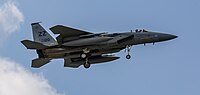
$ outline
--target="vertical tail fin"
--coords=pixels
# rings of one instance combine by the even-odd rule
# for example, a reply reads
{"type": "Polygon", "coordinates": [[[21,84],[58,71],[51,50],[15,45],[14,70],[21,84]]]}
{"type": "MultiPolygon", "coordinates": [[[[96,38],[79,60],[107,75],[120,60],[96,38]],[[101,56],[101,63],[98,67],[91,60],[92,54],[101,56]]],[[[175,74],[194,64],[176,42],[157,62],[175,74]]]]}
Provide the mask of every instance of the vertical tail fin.
{"type": "Polygon", "coordinates": [[[32,23],[31,26],[32,26],[33,38],[35,42],[41,43],[48,46],[57,45],[57,43],[55,39],[38,23],[32,23]]]}

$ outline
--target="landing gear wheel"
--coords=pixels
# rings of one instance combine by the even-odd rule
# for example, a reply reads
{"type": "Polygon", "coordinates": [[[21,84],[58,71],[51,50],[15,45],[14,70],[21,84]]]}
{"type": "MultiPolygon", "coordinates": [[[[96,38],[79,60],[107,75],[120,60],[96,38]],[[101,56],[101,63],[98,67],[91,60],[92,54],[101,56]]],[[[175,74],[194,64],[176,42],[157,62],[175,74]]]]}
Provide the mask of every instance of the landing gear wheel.
{"type": "Polygon", "coordinates": [[[87,54],[83,53],[79,56],[84,59],[85,58],[87,57],[87,54]]]}
{"type": "Polygon", "coordinates": [[[84,64],[84,68],[88,69],[91,65],[89,62],[85,62],[84,64]]]}
{"type": "Polygon", "coordinates": [[[126,55],[126,59],[130,59],[132,57],[129,55],[130,54],[126,55]]]}

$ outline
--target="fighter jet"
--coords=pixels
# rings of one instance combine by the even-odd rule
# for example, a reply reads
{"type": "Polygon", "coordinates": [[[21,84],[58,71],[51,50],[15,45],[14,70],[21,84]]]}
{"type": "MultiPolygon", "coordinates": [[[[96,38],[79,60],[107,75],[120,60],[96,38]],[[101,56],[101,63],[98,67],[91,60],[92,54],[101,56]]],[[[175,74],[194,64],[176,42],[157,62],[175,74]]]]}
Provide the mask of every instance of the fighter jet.
{"type": "Polygon", "coordinates": [[[31,26],[32,26],[33,38],[34,41],[28,40],[24,40],[20,42],[28,49],[31,49],[36,50],[37,54],[38,54],[38,58],[32,60],[32,65],[30,65],[34,68],[38,68],[48,63],[53,59],[57,59],[62,58],[64,59],[64,67],[68,67],[77,68],[82,65],[86,68],[90,68],[91,64],[96,64],[113,61],[120,58],[112,54],[118,52],[119,52],[124,49],[127,51],[126,59],[130,59],[131,57],[130,53],[131,47],[136,45],[149,43],[153,43],[165,41],[177,38],[177,36],[169,34],[153,32],[148,31],[143,29],[141,30],[136,29],[135,31],[126,32],[120,33],[94,33],[76,29],[61,25],[57,25],[50,28],[50,29],[54,34],[58,35],[55,40],[42,26],[41,26],[39,22],[37,23],[32,23],[31,26]]]}

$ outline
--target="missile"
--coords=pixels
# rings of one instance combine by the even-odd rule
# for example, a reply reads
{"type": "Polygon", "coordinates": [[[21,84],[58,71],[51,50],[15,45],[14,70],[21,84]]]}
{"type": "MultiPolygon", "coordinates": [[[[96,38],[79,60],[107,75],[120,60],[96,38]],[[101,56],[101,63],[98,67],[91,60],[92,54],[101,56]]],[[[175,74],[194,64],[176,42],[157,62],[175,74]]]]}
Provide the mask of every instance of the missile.
{"type": "Polygon", "coordinates": [[[67,42],[66,42],[61,45],[68,46],[84,46],[97,44],[103,42],[109,41],[110,40],[114,38],[112,37],[94,37],[90,38],[84,38],[80,39],[67,42]]]}

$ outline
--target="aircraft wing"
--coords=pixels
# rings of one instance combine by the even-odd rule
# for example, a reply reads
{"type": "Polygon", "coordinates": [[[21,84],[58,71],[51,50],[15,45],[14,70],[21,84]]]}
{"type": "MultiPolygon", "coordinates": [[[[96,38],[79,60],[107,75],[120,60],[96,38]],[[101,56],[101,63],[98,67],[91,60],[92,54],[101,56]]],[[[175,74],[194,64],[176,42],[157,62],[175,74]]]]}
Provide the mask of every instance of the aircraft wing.
{"type": "Polygon", "coordinates": [[[57,25],[50,28],[50,30],[55,34],[59,34],[63,36],[64,37],[77,36],[81,35],[94,34],[89,32],[88,32],[76,29],[61,25],[57,25]]]}
{"type": "Polygon", "coordinates": [[[46,46],[40,43],[28,40],[24,40],[20,42],[28,49],[44,49],[48,47],[49,46],[46,46]]]}
{"type": "Polygon", "coordinates": [[[50,30],[55,34],[61,34],[56,38],[59,44],[61,42],[63,38],[69,37],[73,37],[83,35],[94,34],[92,33],[81,30],[76,29],[61,25],[57,25],[50,28],[50,30]]]}

